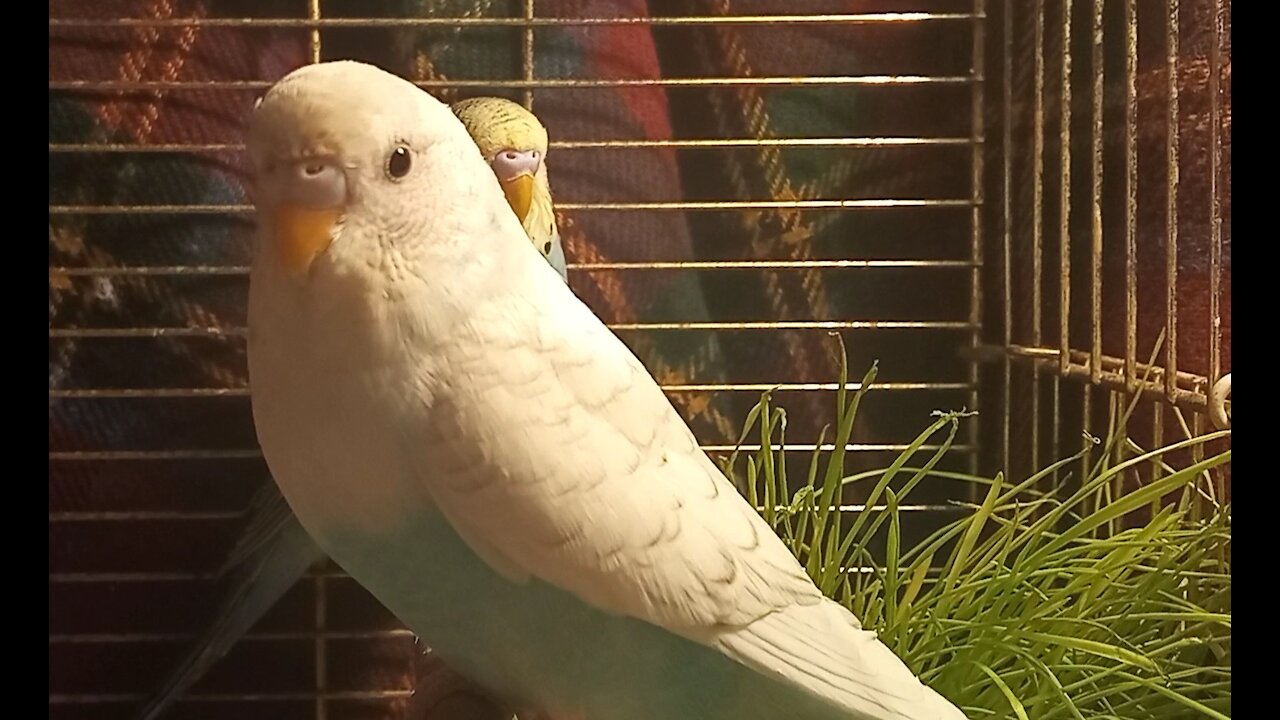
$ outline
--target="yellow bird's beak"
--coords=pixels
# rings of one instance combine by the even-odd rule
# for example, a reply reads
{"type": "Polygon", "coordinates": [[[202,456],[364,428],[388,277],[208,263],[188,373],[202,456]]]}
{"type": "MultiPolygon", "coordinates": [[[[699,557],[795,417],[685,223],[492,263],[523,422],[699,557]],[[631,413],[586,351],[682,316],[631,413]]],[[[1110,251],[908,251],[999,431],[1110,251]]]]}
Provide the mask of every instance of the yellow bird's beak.
{"type": "Polygon", "coordinates": [[[524,173],[506,181],[499,181],[508,202],[519,220],[523,224],[530,210],[535,180],[531,174],[524,173]]]}
{"type": "Polygon", "coordinates": [[[281,263],[290,273],[301,274],[307,271],[316,257],[326,251],[332,241],[334,229],[342,214],[342,209],[314,209],[286,203],[280,206],[275,213],[273,229],[275,245],[281,263]]]}

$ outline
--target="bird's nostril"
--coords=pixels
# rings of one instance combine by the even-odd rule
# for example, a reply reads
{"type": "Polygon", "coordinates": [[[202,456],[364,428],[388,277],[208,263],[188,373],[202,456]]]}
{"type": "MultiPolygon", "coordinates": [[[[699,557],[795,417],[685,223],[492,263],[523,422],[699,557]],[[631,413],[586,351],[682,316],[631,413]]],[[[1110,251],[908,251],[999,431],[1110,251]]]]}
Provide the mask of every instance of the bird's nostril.
{"type": "Polygon", "coordinates": [[[330,208],[341,204],[346,199],[346,184],[344,175],[337,159],[330,157],[304,157],[289,163],[279,179],[283,186],[282,190],[288,201],[309,208],[330,208]]]}

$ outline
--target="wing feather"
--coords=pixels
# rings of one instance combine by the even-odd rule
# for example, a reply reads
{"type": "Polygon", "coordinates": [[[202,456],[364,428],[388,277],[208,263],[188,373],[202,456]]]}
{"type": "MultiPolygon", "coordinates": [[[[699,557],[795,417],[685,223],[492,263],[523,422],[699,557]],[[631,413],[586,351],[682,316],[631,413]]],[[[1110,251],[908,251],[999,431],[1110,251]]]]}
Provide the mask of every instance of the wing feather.
{"type": "Polygon", "coordinates": [[[511,568],[562,588],[606,612],[638,618],[719,650],[744,665],[802,688],[860,717],[881,720],[938,720],[964,717],[918,681],[906,666],[844,609],[824,598],[788,549],[699,447],[694,436],[634,354],[566,289],[549,285],[550,274],[532,274],[536,287],[485,302],[440,346],[445,365],[452,368],[414,437],[420,474],[437,506],[480,555],[512,578],[511,568]],[[528,297],[555,304],[533,308],[528,297]]]}

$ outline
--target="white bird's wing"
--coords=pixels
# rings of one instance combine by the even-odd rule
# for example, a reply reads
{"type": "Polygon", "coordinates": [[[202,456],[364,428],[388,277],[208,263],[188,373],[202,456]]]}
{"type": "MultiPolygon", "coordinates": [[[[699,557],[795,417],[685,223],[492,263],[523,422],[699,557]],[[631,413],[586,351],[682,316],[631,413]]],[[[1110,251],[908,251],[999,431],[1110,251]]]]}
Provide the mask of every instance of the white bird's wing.
{"type": "Polygon", "coordinates": [[[951,718],[946,703],[918,682],[908,669],[849,613],[822,596],[793,555],[698,446],[694,436],[640,362],[566,287],[553,287],[550,274],[516,273],[515,290],[483,303],[440,345],[447,378],[414,438],[423,480],[442,512],[477,553],[514,581],[534,575],[605,611],[635,617],[719,650],[755,670],[787,680],[868,718],[951,718]],[[938,699],[937,712],[923,711],[927,696],[938,699]]]}
{"type": "Polygon", "coordinates": [[[487,302],[447,344],[441,362],[455,381],[435,397],[420,454],[432,497],[469,543],[483,547],[484,556],[501,555],[500,563],[565,588],[605,611],[637,617],[679,632],[696,633],[720,625],[743,625],[789,603],[815,603],[822,597],[784,545],[700,449],[694,437],[638,360],[566,287],[552,288],[544,273],[544,289],[559,300],[554,312],[538,311],[514,295],[487,302]]]}

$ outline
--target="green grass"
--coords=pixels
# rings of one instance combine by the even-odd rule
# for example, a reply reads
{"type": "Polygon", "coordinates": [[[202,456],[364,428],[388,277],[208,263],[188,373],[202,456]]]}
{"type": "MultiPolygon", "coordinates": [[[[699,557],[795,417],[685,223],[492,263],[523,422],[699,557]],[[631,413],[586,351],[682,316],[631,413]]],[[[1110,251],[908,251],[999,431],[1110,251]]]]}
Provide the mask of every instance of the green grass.
{"type": "MultiPolygon", "coordinates": [[[[1096,443],[1099,459],[1081,479],[1083,450],[1023,479],[983,478],[938,469],[967,414],[942,412],[887,469],[846,475],[844,449],[852,435],[859,402],[876,376],[873,366],[856,392],[838,391],[830,453],[815,452],[795,493],[780,446],[786,434],[786,414],[766,392],[748,417],[741,441],[758,434],[761,451],[733,454],[725,464],[727,471],[789,546],[824,593],[848,607],[930,685],[961,707],[970,718],[1074,719],[1230,718],[1230,505],[1213,492],[1209,470],[1230,462],[1230,449],[1174,467],[1172,458],[1205,456],[1205,443],[1229,437],[1229,432],[1212,433],[1146,452],[1119,433],[1096,443]],[[924,480],[956,484],[956,497],[978,497],[980,501],[961,505],[955,519],[910,548],[902,543],[903,504],[924,480]],[[1118,493],[1119,480],[1143,467],[1163,470],[1131,492],[1118,493]],[[853,484],[869,485],[864,503],[841,510],[842,490],[853,484]]],[[[840,388],[847,387],[847,371],[842,360],[840,388]]]]}

